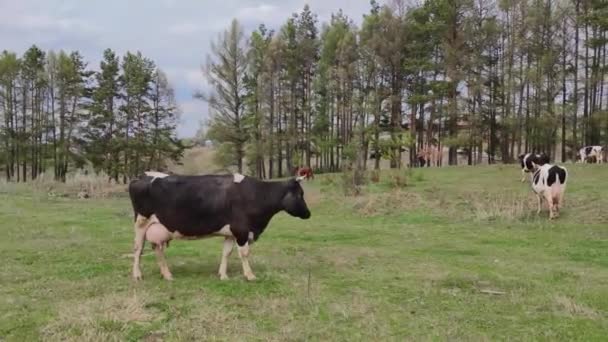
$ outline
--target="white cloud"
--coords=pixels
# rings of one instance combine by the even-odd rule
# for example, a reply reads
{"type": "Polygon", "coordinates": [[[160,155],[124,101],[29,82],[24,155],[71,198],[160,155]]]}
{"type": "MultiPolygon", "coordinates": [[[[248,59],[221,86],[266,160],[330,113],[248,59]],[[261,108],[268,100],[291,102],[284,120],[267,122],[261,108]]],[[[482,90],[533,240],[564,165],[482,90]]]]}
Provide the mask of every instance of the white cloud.
{"type": "Polygon", "coordinates": [[[183,87],[188,87],[193,92],[205,89],[209,87],[206,81],[200,68],[188,68],[170,67],[163,70],[167,75],[171,84],[174,85],[179,85],[183,87]]]}
{"type": "Polygon", "coordinates": [[[243,20],[255,19],[256,20],[261,20],[279,12],[279,8],[277,6],[265,4],[261,4],[253,7],[246,7],[242,8],[237,11],[236,18],[243,20]]]}
{"type": "Polygon", "coordinates": [[[194,136],[201,126],[201,125],[208,117],[208,107],[206,103],[200,100],[193,99],[188,101],[183,101],[179,104],[181,111],[180,121],[177,128],[178,135],[184,137],[189,137],[194,136]]]}
{"type": "Polygon", "coordinates": [[[172,34],[179,35],[190,35],[199,32],[203,30],[203,27],[197,24],[190,22],[186,22],[184,23],[179,23],[172,25],[168,28],[168,32],[172,34]]]}

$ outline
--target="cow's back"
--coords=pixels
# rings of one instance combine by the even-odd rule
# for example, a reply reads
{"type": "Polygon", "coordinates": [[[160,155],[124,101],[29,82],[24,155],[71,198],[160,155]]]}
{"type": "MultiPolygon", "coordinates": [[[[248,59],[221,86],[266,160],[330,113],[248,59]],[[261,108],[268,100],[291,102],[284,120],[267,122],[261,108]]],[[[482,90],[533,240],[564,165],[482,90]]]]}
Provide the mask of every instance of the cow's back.
{"type": "Polygon", "coordinates": [[[203,176],[171,176],[161,179],[154,180],[149,187],[149,197],[153,205],[153,211],[161,222],[171,231],[177,231],[186,236],[203,236],[219,230],[224,226],[230,223],[233,208],[238,202],[238,195],[235,191],[236,184],[232,175],[207,175],[203,176]]]}

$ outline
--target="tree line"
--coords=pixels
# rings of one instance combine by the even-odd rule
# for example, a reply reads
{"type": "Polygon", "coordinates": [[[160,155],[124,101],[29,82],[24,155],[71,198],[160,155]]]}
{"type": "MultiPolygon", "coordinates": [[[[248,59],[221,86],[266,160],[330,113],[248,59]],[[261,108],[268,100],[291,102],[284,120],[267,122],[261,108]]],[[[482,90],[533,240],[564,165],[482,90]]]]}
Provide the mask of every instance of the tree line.
{"type": "Polygon", "coordinates": [[[5,50],[0,55],[0,160],[6,179],[23,182],[35,179],[45,172],[53,173],[55,180],[64,181],[70,169],[91,165],[96,172],[105,174],[109,180],[126,182],[130,178],[148,169],[162,169],[168,159],[179,159],[184,148],[174,134],[179,113],[174,94],[165,74],[152,61],[141,54],[128,52],[121,58],[109,49],[105,50],[98,71],[90,71],[80,52],[50,51],[46,52],[34,45],[21,56],[5,50]]]}
{"type": "Polygon", "coordinates": [[[564,161],[573,157],[580,146],[608,143],[608,100],[606,52],[608,24],[608,3],[600,0],[427,0],[415,5],[405,1],[394,0],[384,5],[372,0],[359,26],[340,11],[332,15],[330,21],[321,25],[309,6],[288,18],[276,31],[263,25],[248,35],[236,20],[214,42],[203,73],[213,91],[197,95],[210,104],[211,116],[207,136],[218,142],[218,162],[264,178],[279,177],[289,173],[294,166],[309,165],[320,171],[334,171],[346,168],[379,168],[381,157],[389,160],[392,168],[402,167],[402,152],[410,150],[409,165],[416,165],[416,150],[432,145],[449,149],[447,164],[457,164],[459,153],[471,164],[498,161],[511,162],[521,153],[540,150],[564,161]]]}

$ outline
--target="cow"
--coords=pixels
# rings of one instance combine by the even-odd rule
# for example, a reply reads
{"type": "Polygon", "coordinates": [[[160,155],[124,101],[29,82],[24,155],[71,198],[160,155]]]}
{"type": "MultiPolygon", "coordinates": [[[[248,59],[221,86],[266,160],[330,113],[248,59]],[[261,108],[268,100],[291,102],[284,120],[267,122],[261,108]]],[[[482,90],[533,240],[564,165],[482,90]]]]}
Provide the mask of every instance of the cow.
{"type": "Polygon", "coordinates": [[[247,280],[256,280],[249,264],[250,245],[260,237],[275,214],[284,211],[292,216],[304,219],[310,218],[311,214],[304,199],[304,192],[300,184],[301,177],[290,179],[286,181],[264,181],[238,174],[230,175],[207,175],[197,176],[171,175],[155,172],[147,172],[129,183],[129,193],[135,217],[134,232],[134,255],[132,275],[135,280],[141,280],[140,258],[146,240],[152,243],[162,277],[167,280],[174,279],[165,260],[164,251],[172,239],[197,239],[216,236],[224,238],[222,256],[218,273],[222,280],[227,279],[227,260],[236,242],[244,274],[247,280]]]}
{"type": "Polygon", "coordinates": [[[525,182],[526,177],[526,173],[530,173],[530,172],[534,171],[534,164],[541,166],[545,164],[550,162],[550,158],[546,154],[542,153],[538,154],[532,153],[525,153],[518,156],[522,170],[522,176],[521,183],[525,182]]]}
{"type": "Polygon", "coordinates": [[[294,173],[296,177],[305,177],[302,179],[314,179],[314,174],[311,168],[309,167],[298,167],[294,168],[294,173]]]}
{"type": "Polygon", "coordinates": [[[580,149],[579,152],[579,157],[580,157],[579,161],[580,163],[584,163],[594,158],[596,163],[603,163],[604,155],[604,150],[602,146],[596,146],[586,146],[580,149]]]}
{"type": "Polygon", "coordinates": [[[432,144],[427,147],[420,148],[417,154],[417,158],[419,162],[421,167],[427,166],[428,167],[433,166],[438,166],[439,152],[438,148],[432,144]]]}
{"type": "Polygon", "coordinates": [[[534,173],[532,179],[532,188],[536,195],[538,200],[538,205],[537,214],[540,214],[542,207],[542,203],[543,197],[549,207],[550,219],[557,218],[564,200],[564,192],[565,192],[568,175],[566,168],[556,165],[552,165],[547,163],[543,165],[534,164],[534,173]]]}

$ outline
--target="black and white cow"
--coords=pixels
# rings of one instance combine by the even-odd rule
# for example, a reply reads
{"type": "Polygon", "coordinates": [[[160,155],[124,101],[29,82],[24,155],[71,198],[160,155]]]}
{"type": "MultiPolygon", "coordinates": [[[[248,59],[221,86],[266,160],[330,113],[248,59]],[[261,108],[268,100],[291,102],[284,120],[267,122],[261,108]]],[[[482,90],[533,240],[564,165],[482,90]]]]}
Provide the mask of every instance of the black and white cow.
{"type": "Polygon", "coordinates": [[[540,214],[542,207],[542,199],[546,201],[549,208],[550,215],[550,219],[557,218],[564,200],[564,195],[568,174],[566,168],[560,166],[548,164],[540,165],[534,164],[535,170],[532,179],[532,188],[537,196],[538,202],[538,208],[537,213],[540,214]]]}
{"type": "Polygon", "coordinates": [[[602,146],[601,146],[595,145],[597,146],[588,146],[584,147],[579,150],[579,158],[580,156],[579,162],[584,163],[586,162],[590,159],[595,158],[595,162],[598,163],[603,163],[604,155],[604,150],[602,146]]]}
{"type": "Polygon", "coordinates": [[[236,241],[245,277],[249,280],[256,279],[248,262],[250,245],[260,237],[274,215],[281,211],[285,211],[290,215],[307,220],[311,215],[304,198],[304,193],[300,184],[301,178],[295,178],[281,182],[267,182],[237,174],[233,175],[212,175],[194,176],[172,175],[148,171],[145,175],[129,183],[129,192],[135,216],[135,233],[133,277],[138,280],[142,278],[140,267],[140,257],[146,240],[151,242],[156,254],[162,277],[171,281],[172,275],[165,260],[164,251],[171,239],[197,239],[215,236],[224,237],[222,257],[219,269],[220,279],[227,279],[227,260],[236,241]]]}
{"type": "Polygon", "coordinates": [[[532,172],[534,169],[534,164],[541,166],[547,163],[549,163],[550,159],[546,154],[542,153],[538,154],[532,153],[525,153],[518,156],[522,170],[522,177],[521,182],[525,182],[526,177],[526,173],[532,172]]]}

